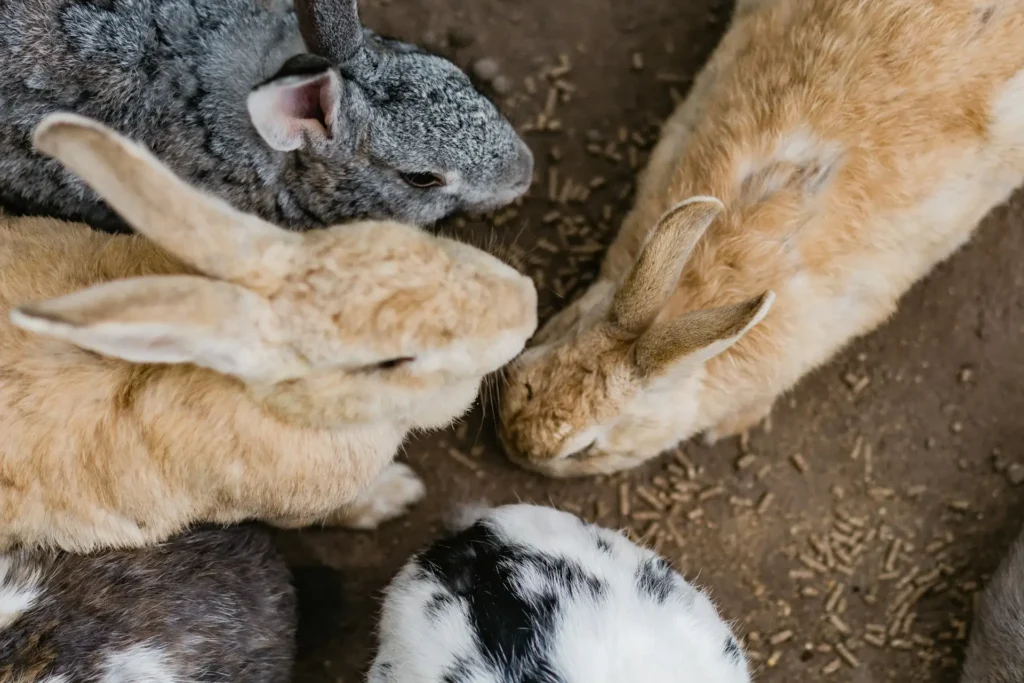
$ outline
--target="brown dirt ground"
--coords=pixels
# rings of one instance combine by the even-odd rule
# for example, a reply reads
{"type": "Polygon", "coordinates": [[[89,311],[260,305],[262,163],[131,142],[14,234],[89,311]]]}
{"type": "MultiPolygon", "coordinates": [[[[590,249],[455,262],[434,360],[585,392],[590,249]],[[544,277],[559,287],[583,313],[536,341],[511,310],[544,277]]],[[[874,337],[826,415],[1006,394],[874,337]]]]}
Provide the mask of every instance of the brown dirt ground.
{"type": "MultiPolygon", "coordinates": [[[[771,430],[756,430],[745,446],[734,439],[709,449],[696,444],[621,478],[556,482],[517,470],[503,459],[490,422],[478,409],[459,430],[416,439],[408,446],[408,458],[429,483],[429,498],[413,514],[370,535],[318,530],[280,536],[296,571],[304,606],[297,681],[359,682],[372,653],[379,592],[405,559],[439,531],[444,514],[456,503],[528,501],[557,504],[613,527],[631,527],[712,592],[724,614],[745,634],[758,681],[954,682],[970,617],[972,594],[998,561],[1018,527],[1024,475],[1023,366],[1017,343],[1024,321],[1019,254],[1024,254],[1024,195],[988,219],[972,243],[907,296],[898,315],[880,331],[854,344],[827,367],[811,376],[777,406],[771,430]],[[666,522],[637,491],[657,492],[689,477],[696,495],[673,506],[666,522]],[[632,513],[623,517],[617,500],[626,487],[632,513]],[[449,454],[451,447],[469,455],[472,468],[449,454]],[[803,473],[791,461],[797,453],[807,462],[803,473]],[[757,507],[769,491],[773,498],[761,513],[757,507]]],[[[546,271],[542,302],[548,313],[564,293],[573,298],[592,276],[601,254],[587,248],[596,240],[606,245],[626,207],[635,166],[673,103],[717,42],[731,11],[730,0],[422,0],[363,4],[366,22],[379,30],[432,46],[467,68],[481,57],[494,57],[514,88],[500,101],[518,125],[535,122],[562,61],[571,96],[555,105],[556,130],[526,135],[537,155],[539,182],[520,210],[453,228],[479,244],[492,234],[530,250],[520,255],[530,272],[546,271]],[[581,188],[597,175],[608,181],[585,200],[563,206],[548,199],[549,168],[557,166],[559,192],[568,178],[581,188]],[[560,246],[559,223],[565,219],[590,226],[560,246]],[[605,148],[623,129],[639,137],[605,148]],[[546,225],[544,217],[557,207],[563,217],[546,225]],[[535,94],[527,92],[526,78],[533,77],[535,94]]]]}

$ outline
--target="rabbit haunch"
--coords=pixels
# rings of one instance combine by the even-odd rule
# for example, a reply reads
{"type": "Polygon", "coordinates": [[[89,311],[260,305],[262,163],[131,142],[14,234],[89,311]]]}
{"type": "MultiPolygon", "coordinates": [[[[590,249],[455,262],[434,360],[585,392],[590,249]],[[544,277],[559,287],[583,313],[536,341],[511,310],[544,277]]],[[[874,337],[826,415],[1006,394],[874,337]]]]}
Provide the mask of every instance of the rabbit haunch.
{"type": "Polygon", "coordinates": [[[356,223],[308,233],[287,232],[189,187],[143,149],[96,122],[70,115],[53,115],[40,126],[36,144],[81,176],[146,237],[104,234],[50,219],[0,219],[0,307],[6,312],[0,330],[0,545],[53,545],[77,551],[106,546],[135,546],[158,541],[196,522],[228,523],[257,518],[287,527],[323,522],[368,527],[398,514],[422,496],[423,485],[408,468],[391,461],[409,430],[444,426],[470,408],[483,377],[515,356],[536,327],[536,294],[531,281],[485,252],[396,223],[356,223]]]}
{"type": "Polygon", "coordinates": [[[426,225],[460,209],[489,209],[511,201],[527,190],[532,174],[532,155],[510,124],[453,63],[404,43],[362,29],[355,0],[297,0],[295,10],[288,0],[149,0],[103,3],[74,0],[23,0],[0,4],[0,205],[9,212],[79,221],[109,229],[124,229],[124,222],[79,179],[31,148],[31,131],[44,115],[63,110],[94,118],[147,145],[181,177],[243,209],[287,228],[324,227],[347,218],[391,219],[426,225]]]}
{"type": "Polygon", "coordinates": [[[583,297],[547,323],[509,373],[501,407],[503,441],[517,462],[559,477],[629,468],[698,433],[713,441],[743,431],[767,416],[776,397],[854,338],[875,329],[893,313],[902,294],[966,241],[987,212],[1007,199],[1024,178],[1024,51],[1009,47],[1024,44],[1024,0],[997,3],[954,0],[749,0],[739,3],[733,23],[684,102],[666,124],[639,185],[636,203],[606,256],[599,279],[583,297]],[[677,203],[697,194],[713,196],[676,207],[677,203]]]}
{"type": "Polygon", "coordinates": [[[1024,680],[1024,533],[1014,543],[979,600],[975,602],[977,608],[971,629],[971,635],[964,662],[964,668],[960,683],[1018,683],[1024,680]]]}
{"type": "Polygon", "coordinates": [[[199,528],[152,547],[78,555],[60,551],[23,550],[0,553],[0,679],[8,683],[131,683],[211,680],[234,681],[249,683],[286,683],[290,677],[295,648],[296,602],[288,569],[265,530],[252,526],[226,528],[199,528]]]}

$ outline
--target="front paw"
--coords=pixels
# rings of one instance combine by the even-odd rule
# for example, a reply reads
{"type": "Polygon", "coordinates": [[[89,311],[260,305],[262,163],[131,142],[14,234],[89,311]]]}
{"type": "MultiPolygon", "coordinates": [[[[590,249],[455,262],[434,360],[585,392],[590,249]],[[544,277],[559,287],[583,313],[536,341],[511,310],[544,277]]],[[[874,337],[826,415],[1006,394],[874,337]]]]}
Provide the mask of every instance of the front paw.
{"type": "Polygon", "coordinates": [[[425,485],[415,472],[408,466],[400,463],[393,463],[371,484],[370,488],[358,497],[356,501],[344,508],[331,523],[353,529],[370,530],[377,528],[381,524],[401,516],[424,498],[426,491],[425,485]]]}
{"type": "Polygon", "coordinates": [[[703,433],[703,440],[706,446],[712,446],[721,440],[740,435],[757,426],[767,419],[770,415],[773,403],[769,402],[756,405],[750,408],[742,410],[723,420],[703,433]]]}

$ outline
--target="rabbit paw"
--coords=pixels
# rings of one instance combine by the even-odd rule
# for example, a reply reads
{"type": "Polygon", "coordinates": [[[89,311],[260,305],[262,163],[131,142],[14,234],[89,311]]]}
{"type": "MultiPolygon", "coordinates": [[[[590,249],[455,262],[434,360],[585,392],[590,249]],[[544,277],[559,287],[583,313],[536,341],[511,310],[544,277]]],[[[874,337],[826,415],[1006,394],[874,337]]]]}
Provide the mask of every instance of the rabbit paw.
{"type": "Polygon", "coordinates": [[[381,523],[394,519],[406,513],[409,508],[423,499],[427,490],[422,481],[414,471],[406,465],[394,462],[372,483],[370,488],[342,510],[328,523],[349,528],[367,530],[377,528],[381,523]]]}
{"type": "Polygon", "coordinates": [[[727,418],[705,432],[703,438],[705,444],[711,446],[721,440],[739,435],[757,426],[769,417],[772,409],[772,402],[760,403],[738,412],[727,418]]]}

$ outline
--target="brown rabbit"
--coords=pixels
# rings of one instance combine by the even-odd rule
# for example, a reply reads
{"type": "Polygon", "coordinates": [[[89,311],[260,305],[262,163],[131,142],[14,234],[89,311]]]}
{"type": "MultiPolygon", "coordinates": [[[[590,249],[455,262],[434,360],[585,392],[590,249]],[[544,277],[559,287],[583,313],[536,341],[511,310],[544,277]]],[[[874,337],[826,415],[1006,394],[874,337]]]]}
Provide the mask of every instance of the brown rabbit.
{"type": "Polygon", "coordinates": [[[40,219],[0,219],[0,305],[5,311],[0,335],[0,549],[15,544],[57,546],[74,551],[143,545],[161,540],[196,522],[230,523],[254,517],[287,527],[319,523],[369,527],[396,515],[422,496],[423,486],[409,468],[391,461],[409,430],[447,425],[472,405],[482,378],[517,354],[536,327],[536,296],[532,281],[482,251],[396,223],[362,222],[305,234],[285,231],[187,186],[145,150],[96,122],[70,115],[52,115],[39,124],[35,145],[78,174],[146,237],[102,235],[81,226],[40,219]]]}
{"type": "Polygon", "coordinates": [[[630,468],[701,432],[711,441],[746,430],[767,416],[776,397],[854,338],[875,329],[893,313],[903,292],[965,243],[987,211],[1006,200],[1024,175],[1024,0],[747,0],[687,99],[668,122],[640,183],[636,204],[606,256],[599,279],[582,298],[549,322],[510,372],[501,410],[503,442],[516,462],[556,477],[630,468]],[[714,196],[670,211],[680,201],[697,194],[714,196]]]}

